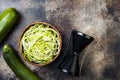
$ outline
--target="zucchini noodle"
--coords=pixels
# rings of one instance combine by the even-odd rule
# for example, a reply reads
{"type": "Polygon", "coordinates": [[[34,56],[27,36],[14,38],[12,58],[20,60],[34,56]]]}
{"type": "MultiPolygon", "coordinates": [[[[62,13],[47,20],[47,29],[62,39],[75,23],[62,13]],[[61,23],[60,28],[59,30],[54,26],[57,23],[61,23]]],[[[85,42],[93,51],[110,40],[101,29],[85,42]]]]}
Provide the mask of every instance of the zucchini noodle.
{"type": "Polygon", "coordinates": [[[47,25],[40,24],[36,24],[32,26],[27,30],[26,31],[23,35],[21,39],[20,45],[22,49],[24,58],[30,61],[31,62],[33,62],[43,64],[49,63],[57,54],[59,50],[60,46],[60,37],[58,33],[53,29],[47,25]]]}

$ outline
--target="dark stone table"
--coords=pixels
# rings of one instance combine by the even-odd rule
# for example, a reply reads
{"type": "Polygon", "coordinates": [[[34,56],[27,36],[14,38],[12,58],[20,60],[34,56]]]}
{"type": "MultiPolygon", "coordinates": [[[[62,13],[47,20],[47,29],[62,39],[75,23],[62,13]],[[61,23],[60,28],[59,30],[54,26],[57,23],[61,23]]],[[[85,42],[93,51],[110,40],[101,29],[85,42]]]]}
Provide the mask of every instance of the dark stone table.
{"type": "Polygon", "coordinates": [[[6,38],[2,44],[0,44],[0,80],[19,80],[7,65],[3,58],[2,54],[2,49],[3,45],[7,43],[13,46],[18,53],[18,47],[17,45],[19,36],[21,32],[24,28],[27,25],[32,22],[38,21],[42,21],[47,22],[55,26],[61,32],[63,40],[63,48],[60,56],[52,63],[51,64],[44,67],[39,67],[31,65],[27,63],[26,64],[31,70],[37,74],[42,78],[45,80],[120,80],[120,0],[0,0],[0,13],[9,7],[13,7],[17,9],[20,13],[21,17],[18,24],[14,29],[6,38]],[[65,50],[68,43],[69,38],[70,34],[73,29],[76,30],[80,31],[89,35],[93,36],[95,39],[82,53],[87,55],[84,62],[83,69],[83,73],[78,77],[68,76],[70,75],[65,74],[57,69],[56,70],[56,66],[65,50]]]}

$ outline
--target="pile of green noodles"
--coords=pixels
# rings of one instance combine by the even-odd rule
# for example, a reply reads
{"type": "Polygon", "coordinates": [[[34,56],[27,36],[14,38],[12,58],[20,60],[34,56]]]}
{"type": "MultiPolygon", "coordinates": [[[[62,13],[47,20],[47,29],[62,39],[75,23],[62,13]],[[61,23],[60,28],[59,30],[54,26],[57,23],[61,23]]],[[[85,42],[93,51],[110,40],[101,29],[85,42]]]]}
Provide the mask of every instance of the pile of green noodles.
{"type": "Polygon", "coordinates": [[[20,45],[22,49],[24,58],[25,58],[31,62],[33,62],[43,64],[49,63],[57,54],[59,50],[60,46],[60,37],[58,33],[53,29],[51,28],[47,25],[40,24],[36,24],[32,26],[27,30],[26,31],[23,35],[21,39],[20,45]]]}

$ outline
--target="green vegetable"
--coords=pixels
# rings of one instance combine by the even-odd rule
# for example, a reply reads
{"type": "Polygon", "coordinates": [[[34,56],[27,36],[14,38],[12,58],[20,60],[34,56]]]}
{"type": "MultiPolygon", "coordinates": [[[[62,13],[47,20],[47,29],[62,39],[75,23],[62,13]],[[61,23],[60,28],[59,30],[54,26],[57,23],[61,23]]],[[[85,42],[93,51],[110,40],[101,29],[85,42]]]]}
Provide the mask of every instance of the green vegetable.
{"type": "Polygon", "coordinates": [[[3,51],[3,56],[5,60],[8,65],[18,77],[22,80],[40,80],[40,78],[36,75],[23,64],[21,60],[17,57],[16,52],[12,49],[14,48],[11,48],[7,43],[5,46],[4,44],[3,51]]]}
{"type": "Polygon", "coordinates": [[[49,63],[57,54],[59,50],[60,46],[60,37],[58,33],[59,32],[57,32],[53,29],[47,25],[38,24],[34,24],[36,25],[31,26],[23,35],[21,39],[21,48],[23,51],[24,58],[25,58],[31,62],[33,62],[43,64],[49,63]]]}
{"type": "Polygon", "coordinates": [[[2,13],[0,15],[0,44],[2,41],[12,29],[14,27],[18,20],[19,15],[17,11],[13,8],[9,8],[7,9],[2,13]]]}

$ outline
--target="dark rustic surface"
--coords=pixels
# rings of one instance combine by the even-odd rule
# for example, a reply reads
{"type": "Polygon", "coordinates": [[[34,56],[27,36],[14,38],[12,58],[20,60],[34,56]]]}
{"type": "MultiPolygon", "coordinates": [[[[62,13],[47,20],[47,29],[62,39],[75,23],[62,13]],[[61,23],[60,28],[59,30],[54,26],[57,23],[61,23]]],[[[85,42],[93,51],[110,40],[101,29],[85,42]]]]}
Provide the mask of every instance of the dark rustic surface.
{"type": "Polygon", "coordinates": [[[61,54],[63,54],[67,45],[67,44],[71,30],[74,29],[83,32],[92,36],[95,38],[94,42],[87,47],[82,53],[87,54],[83,67],[83,72],[80,77],[75,77],[67,75],[56,69],[56,65],[57,63],[60,59],[60,57],[54,62],[51,64],[47,66],[43,67],[37,67],[26,63],[27,66],[42,78],[45,80],[120,80],[120,0],[0,0],[0,13],[9,7],[13,7],[17,9],[21,15],[21,19],[20,19],[18,24],[14,29],[6,38],[2,44],[0,44],[0,80],[19,80],[7,65],[4,60],[2,54],[2,48],[5,43],[9,43],[10,44],[18,51],[18,49],[17,44],[20,32],[24,29],[25,26],[32,22],[37,21],[43,21],[48,22],[53,25],[57,27],[60,32],[61,32],[63,40],[63,48],[61,54]]]}

